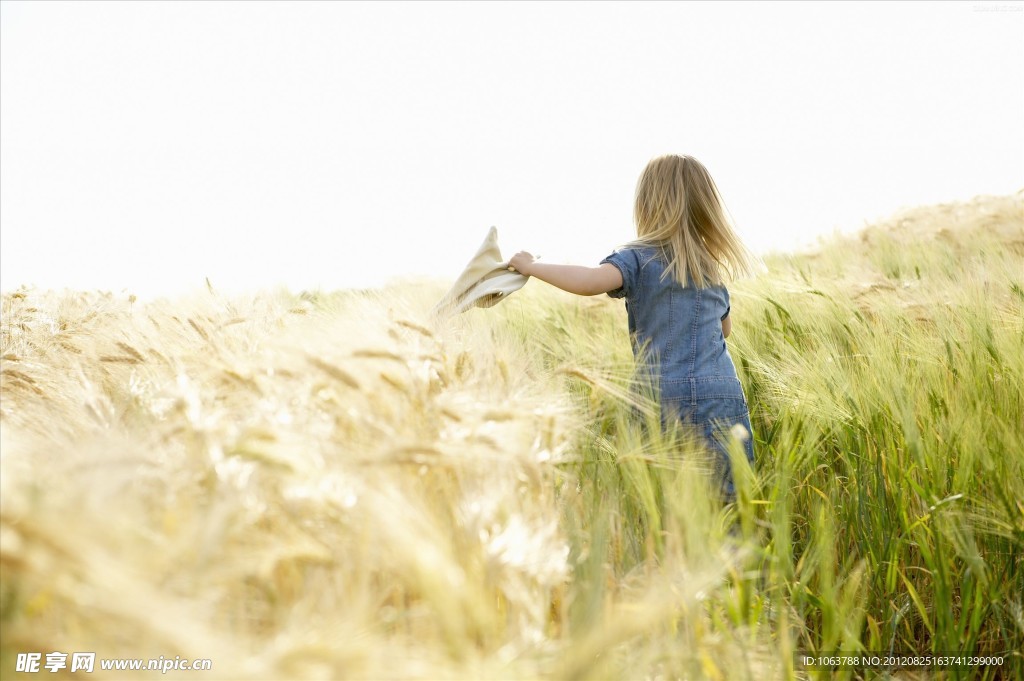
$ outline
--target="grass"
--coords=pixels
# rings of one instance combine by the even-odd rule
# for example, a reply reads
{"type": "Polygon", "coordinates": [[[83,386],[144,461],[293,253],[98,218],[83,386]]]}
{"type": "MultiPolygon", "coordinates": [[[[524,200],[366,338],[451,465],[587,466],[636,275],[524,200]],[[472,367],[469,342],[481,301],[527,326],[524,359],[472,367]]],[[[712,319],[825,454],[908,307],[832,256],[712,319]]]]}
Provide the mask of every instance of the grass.
{"type": "MultiPolygon", "coordinates": [[[[11,679],[20,652],[94,651],[98,658],[210,658],[213,670],[149,675],[167,678],[547,678],[554,679],[875,677],[886,672],[871,666],[830,672],[803,669],[796,652],[965,653],[1003,657],[1003,664],[896,670],[896,678],[1024,678],[1024,266],[1024,205],[1019,195],[917,209],[806,254],[772,256],[765,274],[731,288],[735,328],[729,343],[750,403],[758,456],[754,468],[737,459],[738,502],[723,509],[708,496],[705,456],[685,431],[662,432],[653,401],[634,385],[624,309],[609,298],[573,298],[534,283],[499,306],[435,324],[427,314],[444,290],[431,285],[295,296],[283,291],[230,300],[217,294],[144,304],[110,294],[19,291],[3,295],[0,403],[0,676],[11,679]]],[[[97,667],[96,677],[129,678],[97,667]]]]}

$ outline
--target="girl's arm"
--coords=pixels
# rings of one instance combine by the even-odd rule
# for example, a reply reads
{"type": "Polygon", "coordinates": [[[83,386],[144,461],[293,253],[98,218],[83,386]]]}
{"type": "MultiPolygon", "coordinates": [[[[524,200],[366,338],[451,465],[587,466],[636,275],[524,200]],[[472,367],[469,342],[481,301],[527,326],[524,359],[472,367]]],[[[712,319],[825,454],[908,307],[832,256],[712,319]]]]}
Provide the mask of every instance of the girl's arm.
{"type": "Polygon", "coordinates": [[[510,267],[527,276],[535,277],[568,292],[580,295],[594,295],[614,290],[623,285],[621,273],[614,265],[606,263],[596,267],[589,267],[570,265],[562,265],[538,262],[529,252],[519,252],[509,262],[510,267]]]}
{"type": "Polygon", "coordinates": [[[723,337],[728,338],[731,332],[732,328],[732,324],[731,315],[724,318],[721,322],[722,326],[723,337]]]}

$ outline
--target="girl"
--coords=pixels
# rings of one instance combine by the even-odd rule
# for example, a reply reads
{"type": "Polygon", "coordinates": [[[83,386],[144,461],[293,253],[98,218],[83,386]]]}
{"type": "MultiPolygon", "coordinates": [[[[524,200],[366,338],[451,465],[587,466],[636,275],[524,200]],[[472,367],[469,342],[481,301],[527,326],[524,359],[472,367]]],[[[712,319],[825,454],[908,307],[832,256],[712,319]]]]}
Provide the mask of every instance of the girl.
{"type": "Polygon", "coordinates": [[[659,391],[664,419],[677,418],[696,427],[716,456],[718,473],[726,501],[735,497],[727,444],[731,435],[740,436],[748,460],[753,462],[753,445],[747,403],[724,339],[730,335],[732,324],[726,280],[753,272],[753,259],[734,232],[715,183],[703,165],[691,156],[668,155],[652,160],[643,171],[636,188],[634,217],[638,238],[605,258],[596,268],[538,262],[529,252],[519,252],[509,261],[509,268],[580,296],[605,293],[614,298],[625,297],[633,354],[648,367],[659,391]]]}

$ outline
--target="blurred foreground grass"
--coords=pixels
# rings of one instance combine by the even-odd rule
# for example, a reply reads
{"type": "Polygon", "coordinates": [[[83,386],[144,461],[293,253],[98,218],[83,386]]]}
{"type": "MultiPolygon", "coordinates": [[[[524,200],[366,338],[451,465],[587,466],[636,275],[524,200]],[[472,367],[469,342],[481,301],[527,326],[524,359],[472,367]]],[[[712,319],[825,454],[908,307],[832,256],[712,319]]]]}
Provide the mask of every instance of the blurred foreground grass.
{"type": "MultiPolygon", "coordinates": [[[[767,679],[807,675],[794,660],[795,651],[963,652],[1004,656],[1003,666],[967,666],[900,673],[955,678],[1022,678],[1024,669],[1024,203],[1020,194],[913,210],[808,254],[773,257],[767,274],[732,287],[735,329],[729,343],[750,401],[757,445],[757,466],[739,470],[739,502],[723,510],[708,498],[701,452],[680,432],[660,433],[652,404],[631,389],[632,360],[620,301],[574,298],[534,283],[500,306],[433,325],[427,314],[444,290],[430,286],[396,286],[382,291],[224,298],[217,294],[145,305],[107,294],[16,292],[3,295],[0,412],[0,676],[13,679],[16,653],[94,651],[99,658],[210,658],[213,670],[148,674],[165,678],[652,678],[767,679]]],[[[137,678],[139,673],[96,671],[95,677],[137,678]]],[[[872,676],[878,669],[857,669],[839,676],[872,676]]]]}

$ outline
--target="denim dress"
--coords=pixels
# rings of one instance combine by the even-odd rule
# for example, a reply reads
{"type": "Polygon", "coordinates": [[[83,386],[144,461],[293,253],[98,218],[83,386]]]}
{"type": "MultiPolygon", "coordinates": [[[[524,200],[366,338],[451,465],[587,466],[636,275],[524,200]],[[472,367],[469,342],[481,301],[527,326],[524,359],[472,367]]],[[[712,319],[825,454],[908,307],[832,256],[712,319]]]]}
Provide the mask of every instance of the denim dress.
{"type": "Polygon", "coordinates": [[[663,420],[676,418],[695,427],[715,455],[717,471],[725,498],[734,498],[734,489],[728,450],[731,429],[740,424],[747,435],[743,443],[747,459],[752,463],[754,459],[752,431],[746,399],[723,335],[721,323],[730,313],[729,293],[723,285],[700,288],[680,285],[671,273],[665,274],[666,263],[659,247],[627,247],[616,251],[601,262],[613,264],[622,274],[623,285],[607,295],[616,298],[625,298],[633,353],[647,370],[660,396],[663,420]]]}

